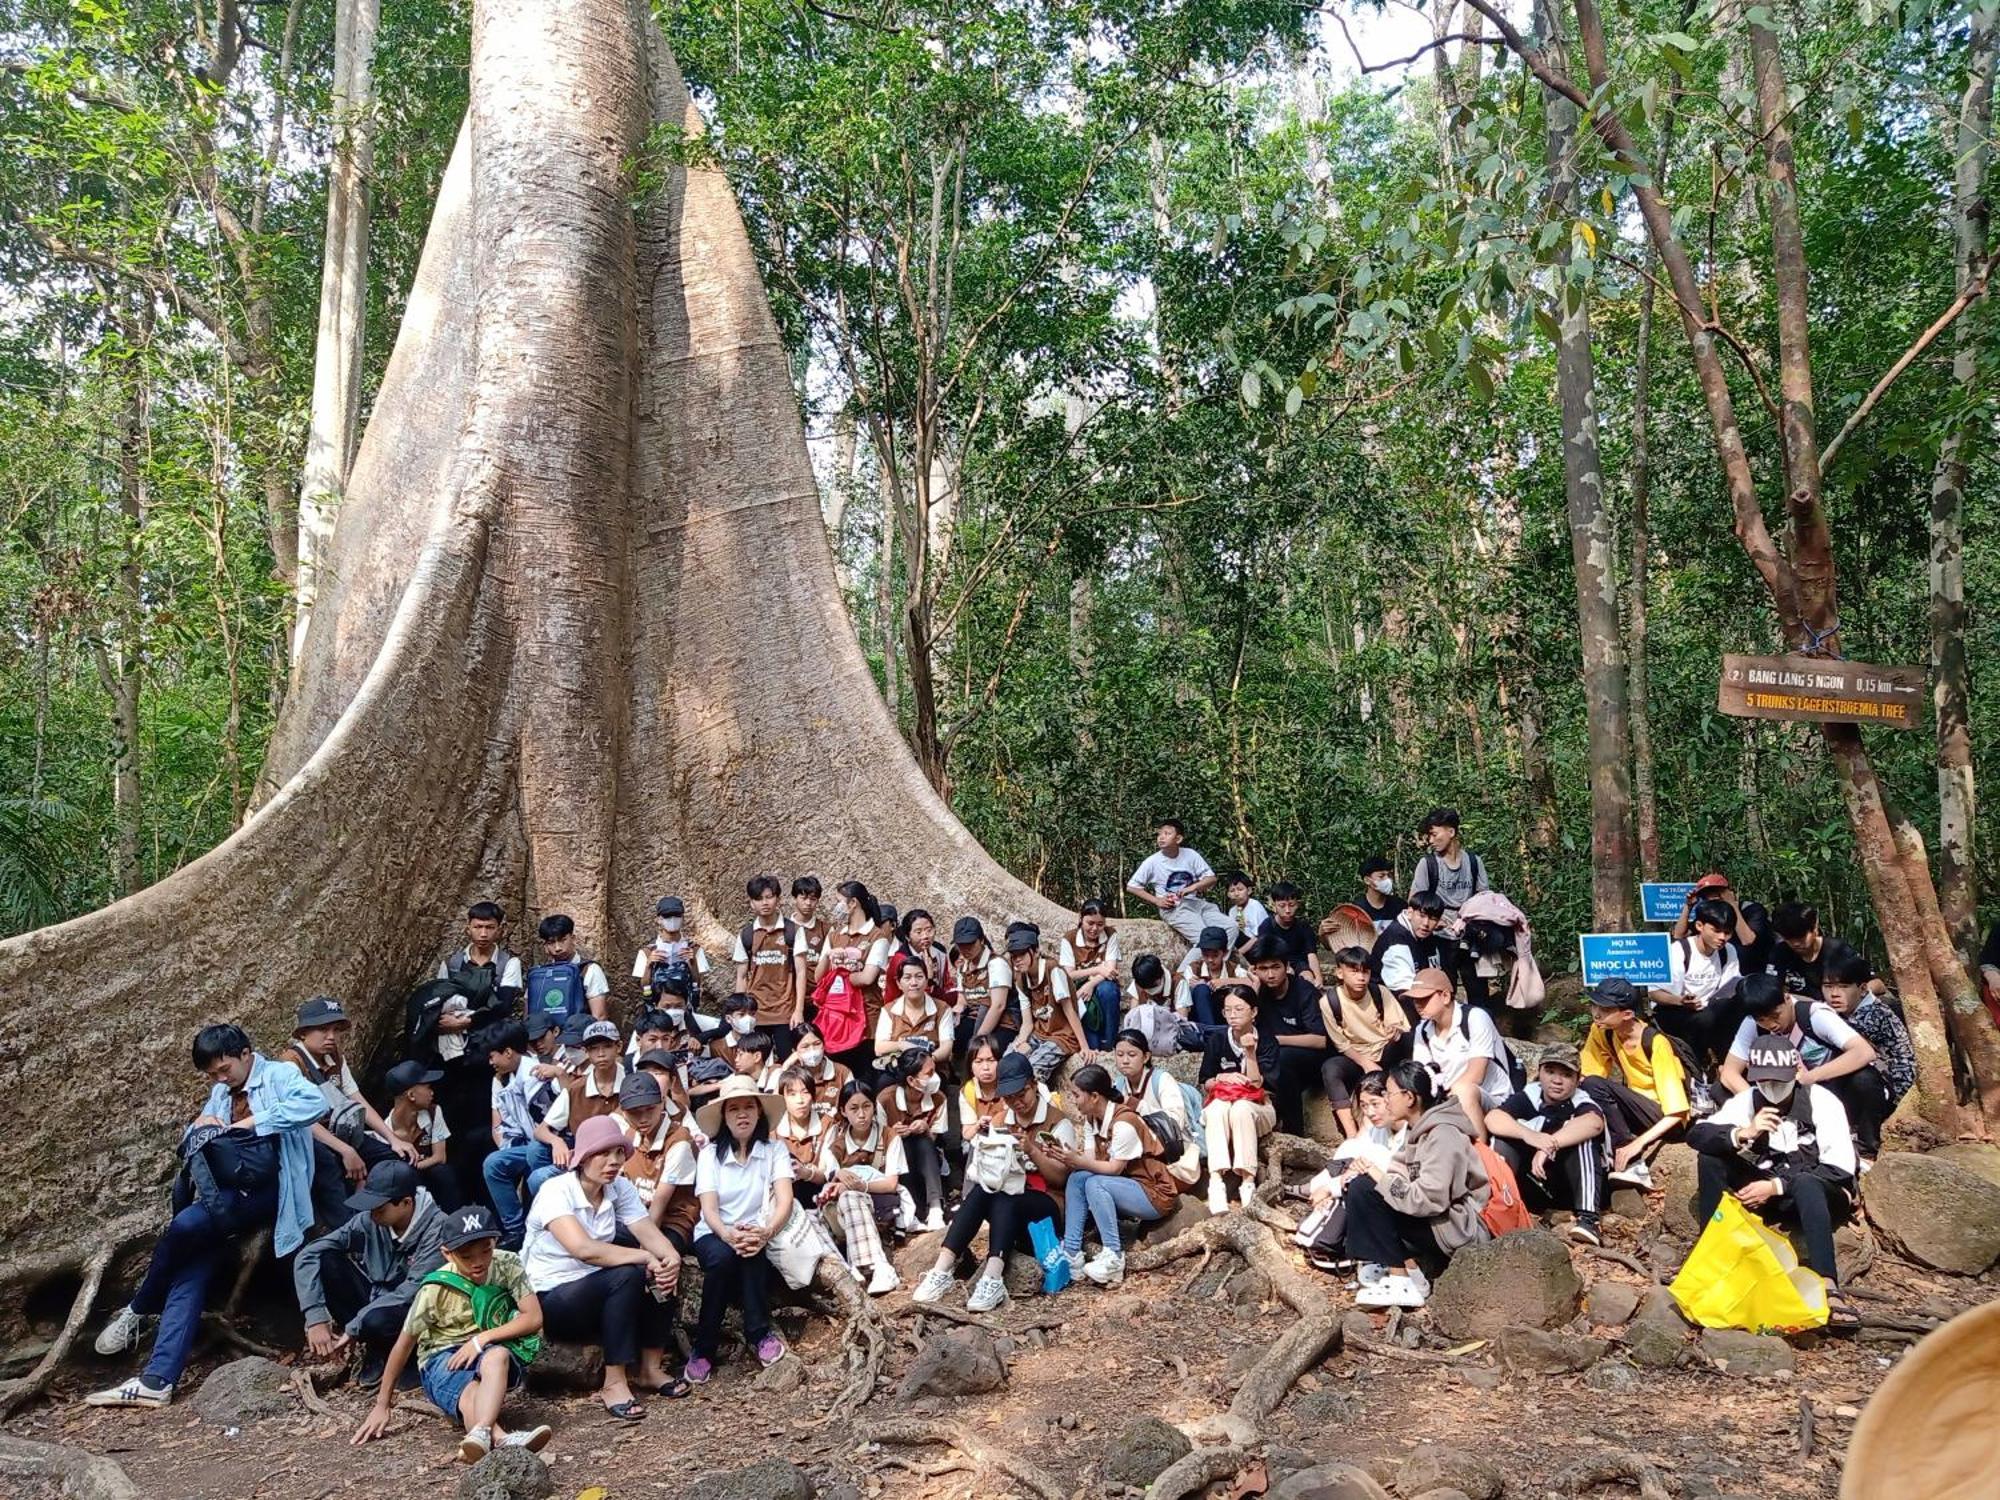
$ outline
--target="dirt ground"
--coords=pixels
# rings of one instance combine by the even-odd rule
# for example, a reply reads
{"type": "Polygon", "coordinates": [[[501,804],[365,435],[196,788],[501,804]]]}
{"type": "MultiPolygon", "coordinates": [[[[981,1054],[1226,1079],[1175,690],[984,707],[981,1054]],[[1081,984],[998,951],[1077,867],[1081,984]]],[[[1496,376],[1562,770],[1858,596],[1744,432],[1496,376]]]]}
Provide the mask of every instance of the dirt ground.
{"type": "MultiPolygon", "coordinates": [[[[1699,1363],[1670,1372],[1644,1371],[1629,1393],[1601,1393],[1577,1375],[1509,1378],[1483,1347],[1434,1365],[1338,1351],[1306,1375],[1264,1428],[1275,1471],[1323,1460],[1396,1460],[1427,1439],[1482,1453],[1505,1471],[1507,1500],[1542,1500],[1577,1461],[1604,1450],[1626,1450],[1677,1476],[1683,1497],[1834,1498],[1853,1416],[1908,1344],[1861,1339],[1799,1338],[1796,1374],[1758,1379],[1737,1378],[1699,1363]],[[1810,1401],[1815,1432],[1810,1454],[1801,1450],[1802,1406],[1810,1401]]],[[[1224,1410],[1239,1376],[1294,1318],[1281,1302],[1263,1297],[1234,1256],[1218,1256],[1202,1270],[1189,1261],[1134,1277],[1110,1292],[1090,1286],[1010,1303],[991,1319],[1011,1340],[1009,1384],[992,1395],[897,1404],[893,1390],[921,1335],[947,1326],[913,1314],[906,1290],[880,1302],[906,1339],[890,1357],[884,1384],[860,1418],[893,1413],[943,1416],[1034,1459],[1079,1495],[1113,1494],[1096,1472],[1103,1449],[1133,1418],[1150,1413],[1178,1425],[1224,1410]]],[[[776,1454],[811,1472],[823,1496],[839,1482],[894,1500],[955,1500],[1015,1493],[1000,1475],[913,1472],[949,1456],[944,1450],[878,1449],[856,1443],[854,1423],[820,1424],[841,1377],[841,1327],[823,1315],[797,1308],[779,1318],[814,1380],[784,1397],[753,1389],[754,1365],[740,1350],[689,1402],[651,1401],[649,1419],[631,1428],[610,1423],[589,1397],[526,1397],[509,1406],[509,1422],[554,1425],[547,1457],[559,1497],[607,1500],[682,1493],[692,1476],[776,1454]]],[[[130,1361],[100,1362],[88,1353],[39,1401],[6,1425],[15,1436],[67,1443],[116,1459],[144,1495],[186,1500],[325,1500],[338,1495],[446,1494],[458,1475],[451,1432],[437,1417],[401,1414],[389,1438],[361,1450],[347,1444],[368,1400],[345,1383],[326,1392],[329,1416],[300,1409],[238,1430],[205,1424],[184,1402],[162,1412],[87,1410],[74,1397],[129,1370],[130,1361]]],[[[1942,1318],[1991,1298],[1993,1286],[1922,1271],[1882,1253],[1858,1284],[1864,1311],[1942,1318]]],[[[1645,1278],[1576,1249],[1572,1257],[1586,1285],[1609,1277],[1643,1289],[1645,1278]]],[[[216,1348],[188,1373],[183,1393],[232,1352],[216,1348]]],[[[1633,1251],[1645,1226],[1614,1222],[1613,1244],[1633,1251]]]]}

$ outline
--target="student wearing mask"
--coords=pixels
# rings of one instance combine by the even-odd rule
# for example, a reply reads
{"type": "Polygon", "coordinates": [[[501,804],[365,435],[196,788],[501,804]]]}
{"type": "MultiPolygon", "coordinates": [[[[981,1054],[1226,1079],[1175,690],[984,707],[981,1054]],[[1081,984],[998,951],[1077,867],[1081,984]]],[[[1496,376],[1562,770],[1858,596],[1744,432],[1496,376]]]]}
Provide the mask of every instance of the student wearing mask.
{"type": "Polygon", "coordinates": [[[1227,915],[1236,935],[1236,947],[1246,946],[1260,935],[1271,914],[1263,902],[1257,898],[1252,880],[1245,872],[1232,870],[1224,874],[1220,882],[1228,902],[1227,915]]]}
{"type": "Polygon", "coordinates": [[[1184,846],[1185,830],[1179,819],[1163,819],[1156,829],[1156,849],[1137,867],[1126,889],[1159,911],[1161,918],[1188,943],[1196,942],[1204,928],[1219,925],[1233,942],[1235,931],[1228,916],[1204,896],[1218,877],[1200,853],[1184,846]]]}
{"type": "Polygon", "coordinates": [[[1540,1211],[1563,1207],[1576,1215],[1564,1232],[1581,1243],[1602,1245],[1600,1221],[1607,1190],[1604,1152],[1605,1116],[1590,1095],[1580,1088],[1581,1067],[1576,1048],[1558,1043],[1543,1053],[1534,1081],[1486,1113],[1485,1121],[1493,1149],[1510,1165],[1527,1207],[1540,1211]]]}
{"type": "Polygon", "coordinates": [[[953,928],[953,949],[950,961],[958,1011],[954,1028],[963,1048],[976,1036],[997,1036],[1003,1048],[1012,1044],[1019,1029],[1018,1009],[1012,994],[1012,968],[1005,954],[994,952],[977,917],[960,917],[953,928]]]}
{"type": "Polygon", "coordinates": [[[1046,1083],[1072,1055],[1088,1053],[1088,1046],[1067,979],[1058,965],[1040,955],[1037,929],[1023,925],[1010,931],[1007,942],[1013,989],[1023,1009],[1022,1029],[1011,1047],[1027,1057],[1038,1078],[1046,1083]]]}
{"type": "Polygon", "coordinates": [[[1281,1059],[1277,1037],[1257,1024],[1256,991],[1248,984],[1230,982],[1218,994],[1224,1025],[1208,1034],[1198,1078],[1204,1094],[1203,1123],[1209,1176],[1208,1205],[1212,1215],[1230,1211],[1229,1178],[1237,1177],[1239,1202],[1246,1206],[1254,1199],[1262,1138],[1271,1132],[1278,1118],[1265,1080],[1277,1077],[1281,1059]]]}
{"type": "Polygon", "coordinates": [[[1295,1134],[1304,1133],[1303,1100],[1306,1090],[1320,1082],[1321,1067],[1329,1055],[1328,1040],[1323,1028],[1319,990],[1306,976],[1293,970],[1283,942],[1267,932],[1244,954],[1255,979],[1259,1029],[1278,1043],[1278,1070],[1264,1078],[1276,1106],[1279,1129],[1295,1134]]]}
{"type": "Polygon", "coordinates": [[[1828,1284],[1829,1329],[1852,1330],[1860,1322],[1850,1302],[1840,1293],[1833,1230],[1853,1214],[1858,1163],[1855,1144],[1839,1099],[1823,1085],[1800,1081],[1806,1070],[1796,1044],[1787,1035],[1763,1032],[1750,1040],[1741,1066],[1747,1087],[1731,1096],[1711,1117],[1689,1128],[1688,1143],[1700,1154],[1696,1214],[1701,1223],[1713,1216],[1724,1192],[1731,1192],[1744,1207],[1770,1223],[1798,1225],[1806,1248],[1805,1260],[1828,1284]]]}
{"type": "Polygon", "coordinates": [[[1661,1143],[1678,1135],[1692,1118],[1688,1073],[1670,1036],[1647,1021],[1648,1003],[1628,980],[1615,976],[1602,981],[1589,996],[1591,1023],[1581,1054],[1582,1086],[1605,1113],[1610,1161],[1609,1181],[1652,1190],[1649,1159],[1661,1143]]]}
{"type": "MultiPolygon", "coordinates": [[[[1751,1085],[1746,1068],[1752,1043],[1759,1034],[1786,1037],[1801,1056],[1799,1083],[1821,1086],[1838,1098],[1861,1156],[1871,1159],[1880,1151],[1880,1128],[1888,1116],[1888,1086],[1876,1065],[1876,1051],[1831,1005],[1785,991],[1775,976],[1753,975],[1745,979],[1742,988],[1746,1018],[1741,1024],[1720,1072],[1721,1083],[1732,1094],[1746,1093],[1751,1085]]],[[[1833,954],[1845,966],[1846,955],[1833,954]]]]}
{"type": "Polygon", "coordinates": [[[1412,1047],[1412,1059],[1428,1072],[1440,1097],[1455,1097],[1474,1139],[1484,1143],[1486,1111],[1503,1103],[1514,1091],[1511,1057],[1489,1012],[1455,1001],[1451,982],[1441,970],[1426,970],[1417,976],[1407,995],[1419,1017],[1412,1047]]]}
{"type": "Polygon", "coordinates": [[[920,1047],[902,1051],[888,1070],[884,1089],[878,1097],[886,1132],[903,1146],[909,1169],[901,1175],[914,1203],[917,1230],[943,1230],[943,1157],[940,1144],[947,1131],[947,1095],[937,1067],[937,1054],[920,1047]]]}
{"type": "Polygon", "coordinates": [[[1317,937],[1315,929],[1301,914],[1302,894],[1297,886],[1290,882],[1279,882],[1271,888],[1271,912],[1257,934],[1258,938],[1277,943],[1282,949],[1287,965],[1295,973],[1304,975],[1316,988],[1324,986],[1317,954],[1317,937]]]}
{"type": "Polygon", "coordinates": [[[882,908],[863,883],[851,879],[837,885],[832,926],[819,953],[815,976],[818,981],[839,968],[851,977],[871,1029],[883,1004],[882,988],[890,953],[889,928],[885,927],[882,908]]]}
{"type": "Polygon", "coordinates": [[[720,1344],[723,1316],[730,1306],[740,1306],[745,1339],[764,1368],[776,1363],[787,1351],[769,1316],[769,1283],[773,1270],[765,1248],[792,1213],[793,1197],[790,1151],[770,1137],[782,1109],[777,1100],[739,1077],[728,1080],[717,1099],[702,1108],[697,1121],[710,1143],[699,1157],[697,1187],[703,1215],[696,1232],[695,1251],[704,1273],[699,1319],[685,1376],[696,1385],[709,1380],[720,1344]]]}
{"type": "Polygon", "coordinates": [[[757,1030],[757,1000],[746,993],[736,992],[725,997],[722,1007],[722,1026],[709,1043],[710,1053],[730,1066],[732,1071],[742,1071],[735,1054],[742,1041],[757,1030]]]}
{"type": "Polygon", "coordinates": [[[1407,1137],[1387,1165],[1363,1158],[1362,1173],[1346,1190],[1346,1246],[1360,1264],[1356,1302],[1358,1306],[1415,1308],[1429,1300],[1430,1276],[1461,1248],[1491,1238],[1481,1216],[1491,1190],[1476,1149],[1473,1125],[1456,1095],[1440,1092],[1423,1065],[1412,1060],[1387,1071],[1384,1093],[1384,1117],[1390,1128],[1408,1127],[1407,1137]]]}
{"type": "Polygon", "coordinates": [[[814,1103],[830,1113],[837,1107],[840,1094],[854,1075],[848,1067],[827,1055],[824,1040],[815,1024],[808,1022],[798,1029],[795,1049],[789,1064],[803,1073],[811,1087],[814,1103]]]}
{"type": "Polygon", "coordinates": [[[855,1080],[844,1089],[836,1116],[824,1137],[820,1165],[825,1181],[818,1195],[819,1212],[844,1243],[846,1264],[873,1297],[896,1290],[901,1282],[882,1243],[882,1229],[896,1223],[901,1183],[909,1168],[904,1140],[887,1129],[868,1086],[855,1080]]]}
{"type": "Polygon", "coordinates": [[[1104,902],[1093,898],[1082,902],[1078,926],[1061,939],[1057,961],[1072,996],[1078,999],[1086,1046],[1092,1051],[1108,1047],[1118,1028],[1121,994],[1117,977],[1122,959],[1117,936],[1107,924],[1104,902]]]}
{"type": "Polygon", "coordinates": [[[1212,925],[1202,930],[1195,945],[1183,959],[1179,967],[1175,1006],[1184,1015],[1190,1015],[1205,1036],[1223,1025],[1215,992],[1226,982],[1252,980],[1250,968],[1239,955],[1231,951],[1230,931],[1223,926],[1212,925]]]}
{"type": "Polygon", "coordinates": [[[1122,1214],[1147,1223],[1164,1217],[1178,1205],[1180,1187],[1170,1171],[1162,1142],[1133,1105],[1118,1094],[1109,1071],[1093,1063],[1077,1069],[1066,1084],[1065,1107],[1080,1137],[1075,1148],[1056,1148],[1053,1153],[1066,1166],[1064,1236],[1055,1254],[1069,1260],[1072,1270],[1103,1286],[1114,1286],[1124,1279],[1124,1255],[1118,1218],[1122,1214]],[[1084,1233],[1088,1222],[1096,1225],[1101,1247],[1100,1254],[1086,1263],[1083,1256],[1084,1233]]]}
{"type": "Polygon", "coordinates": [[[1363,861],[1359,871],[1362,888],[1358,904],[1371,916],[1378,937],[1404,908],[1405,902],[1396,894],[1393,870],[1387,859],[1375,856],[1363,861]]]}
{"type": "Polygon", "coordinates": [[[787,1059],[794,1044],[793,1028],[803,1023],[799,989],[797,948],[800,931],[795,923],[780,914],[780,884],[773,875],[753,876],[745,885],[752,918],[738,933],[731,956],[735,965],[734,991],[751,995],[756,1003],[756,1026],[772,1037],[778,1059],[787,1059]]]}
{"type": "Polygon", "coordinates": [[[1167,1164],[1170,1172],[1182,1189],[1192,1188],[1202,1171],[1201,1150],[1204,1128],[1198,1101],[1191,1105],[1190,1092],[1175,1076],[1154,1065],[1145,1031],[1134,1027],[1121,1031],[1112,1050],[1113,1080],[1123,1098],[1129,1101],[1142,1117],[1160,1113],[1170,1119],[1185,1145],[1180,1156],[1167,1164]]]}
{"type": "Polygon", "coordinates": [[[653,941],[636,952],[631,977],[653,990],[670,981],[675,992],[687,1002],[690,1009],[701,994],[713,967],[704,948],[686,935],[684,902],[677,896],[663,896],[656,904],[656,932],[653,941]]]}
{"type": "Polygon", "coordinates": [[[1354,1101],[1361,1079],[1407,1057],[1417,1019],[1405,1001],[1394,996],[1371,975],[1368,952],[1350,945],[1334,953],[1335,985],[1320,995],[1321,1017],[1330,1051],[1321,1065],[1321,1082],[1344,1136],[1354,1136],[1359,1128],[1354,1101]]]}
{"type": "Polygon", "coordinates": [[[1445,910],[1442,899],[1432,892],[1413,893],[1403,910],[1381,931],[1370,954],[1370,968],[1376,980],[1392,994],[1405,999],[1418,974],[1431,970],[1453,974],[1453,946],[1440,930],[1445,910]]]}
{"type": "Polygon", "coordinates": [[[647,991],[650,1008],[666,1015],[674,1029],[686,1032],[693,1045],[707,1047],[722,1030],[719,1022],[702,1015],[695,1006],[694,998],[698,993],[692,973],[684,962],[678,965],[664,961],[652,965],[647,991]]]}

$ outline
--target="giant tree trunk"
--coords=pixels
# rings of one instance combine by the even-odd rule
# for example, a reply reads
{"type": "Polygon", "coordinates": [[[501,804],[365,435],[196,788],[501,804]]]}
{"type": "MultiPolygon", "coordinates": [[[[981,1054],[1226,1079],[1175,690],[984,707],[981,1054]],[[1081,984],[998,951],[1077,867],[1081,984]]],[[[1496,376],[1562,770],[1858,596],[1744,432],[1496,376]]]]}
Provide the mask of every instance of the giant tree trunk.
{"type": "MultiPolygon", "coordinates": [[[[1975,804],[1965,633],[1966,611],[1962,554],[1964,499],[1972,447],[1981,418],[1973,403],[1978,374],[1978,326],[1970,313],[1957,321],[1952,372],[1963,406],[1944,437],[1936,463],[1931,494],[1930,557],[1930,620],[1940,811],[1937,890],[1942,917],[1964,962],[1970,966],[1978,944],[1973,839],[1975,804]]],[[[1960,297],[1969,291],[1985,256],[1989,214],[1985,188],[1995,55],[1996,16],[1990,9],[1975,5],[1969,16],[1968,77],[1957,128],[1954,221],[1956,284],[1960,297]]]]}
{"type": "Polygon", "coordinates": [[[321,556],[328,546],[353,457],[360,411],[370,230],[368,184],[372,171],[376,125],[372,65],[381,0],[336,0],[335,49],[332,101],[333,151],[329,172],[322,275],[308,435],[300,490],[292,656],[297,662],[316,599],[321,556]]]}
{"type": "Polygon", "coordinates": [[[279,788],[232,839],[149,890],[79,920],[0,942],[0,993],[53,996],[55,1006],[0,1008],[0,1055],[35,1060],[11,1073],[11,1103],[36,1128],[1,1138],[0,1282],[75,1259],[104,1220],[160,1213],[174,1135],[200,1093],[185,1050],[197,1025],[228,1015],[275,1048],[301,994],[341,994],[360,1019],[363,1048],[401,1027],[400,999],[456,931],[469,897],[500,898],[523,933],[547,910],[568,910],[594,952],[636,947],[658,894],[681,893],[697,930],[716,940],[736,924],[747,871],[816,872],[1001,920],[1021,914],[1050,928],[1065,915],[991,862],[923,779],[889,719],[843,613],[786,359],[728,185],[714,170],[663,163],[664,187],[635,208],[629,166],[653,122],[698,126],[677,70],[640,0],[478,0],[473,24],[472,106],[444,184],[406,319],[354,467],[307,640],[301,679],[268,755],[279,788]],[[92,1142],[91,1172],[48,1144],[66,1132],[92,1142]]]}
{"type": "MultiPolygon", "coordinates": [[[[1627,676],[1621,641],[1613,534],[1603,495],[1588,297],[1569,280],[1570,241],[1566,236],[1557,265],[1559,295],[1558,384],[1567,511],[1572,548],[1587,717],[1592,817],[1592,915],[1598,931],[1624,931],[1632,925],[1637,863],[1633,834],[1627,676]]],[[[1551,197],[1558,220],[1574,220],[1577,212],[1577,109],[1561,93],[1546,91],[1547,157],[1552,165],[1551,197]]],[[[1536,16],[1545,58],[1552,70],[1567,78],[1559,0],[1537,0],[1536,16]]]]}

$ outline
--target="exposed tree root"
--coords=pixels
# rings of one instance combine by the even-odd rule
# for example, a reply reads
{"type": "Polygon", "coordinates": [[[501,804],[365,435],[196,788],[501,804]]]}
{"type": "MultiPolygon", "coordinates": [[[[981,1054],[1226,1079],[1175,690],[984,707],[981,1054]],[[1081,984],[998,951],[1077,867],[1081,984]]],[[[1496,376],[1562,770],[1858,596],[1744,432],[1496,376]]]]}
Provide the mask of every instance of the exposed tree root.
{"type": "Polygon", "coordinates": [[[847,1381],[819,1421],[822,1426],[849,1419],[871,1399],[887,1355],[896,1338],[895,1330],[843,1262],[828,1257],[821,1259],[809,1288],[838,1306],[846,1318],[842,1348],[848,1372],[847,1381]]]}
{"type": "Polygon", "coordinates": [[[957,1324],[975,1327],[996,1335],[1012,1335],[1033,1331],[1047,1331],[1061,1326],[1071,1320],[1066,1313],[1044,1314],[1004,1324],[987,1316],[940,1304],[923,1304],[909,1303],[890,1309],[890,1316],[921,1318],[934,1317],[957,1324]]]}
{"type": "Polygon", "coordinates": [[[1069,1500],[1067,1489],[1057,1478],[1032,1461],[1006,1449],[991,1446],[957,1424],[938,1420],[898,1417],[863,1424],[856,1433],[862,1441],[889,1446],[913,1446],[933,1443],[955,1449],[979,1468],[1005,1474],[1040,1500],[1069,1500]]]}
{"type": "Polygon", "coordinates": [[[270,1248],[270,1230],[260,1228],[245,1244],[235,1280],[221,1311],[224,1319],[233,1319],[239,1312],[260,1263],[270,1248]]]}
{"type": "Polygon", "coordinates": [[[1219,1480],[1232,1478],[1253,1460],[1253,1454],[1245,1448],[1232,1446],[1198,1448],[1176,1461],[1156,1477],[1145,1493],[1145,1500],[1183,1500],[1219,1480]]]}
{"type": "Polygon", "coordinates": [[[1270,1229],[1238,1212],[1214,1217],[1162,1244],[1143,1246],[1127,1257],[1127,1273],[1156,1269],[1205,1250],[1229,1249],[1265,1275],[1274,1291],[1297,1315],[1297,1320],[1270,1347],[1246,1375],[1231,1404],[1229,1413],[1254,1428],[1284,1400],[1295,1380],[1339,1344],[1340,1310],[1306,1275],[1295,1268],[1270,1229]]]}
{"type": "Polygon", "coordinates": [[[1343,1333],[1343,1342],[1347,1349],[1413,1363],[1456,1365],[1475,1351],[1468,1350],[1463,1353],[1407,1348],[1395,1343],[1343,1333]]]}
{"type": "Polygon", "coordinates": [[[1662,1283],[1657,1271],[1640,1262],[1636,1257],[1605,1247],[1585,1244],[1581,1247],[1589,1254],[1597,1258],[1619,1265],[1647,1278],[1654,1286],[1662,1283]]]}
{"type": "Polygon", "coordinates": [[[1584,1460],[1567,1471],[1562,1482],[1568,1494],[1574,1497],[1586,1496],[1592,1489],[1606,1484],[1629,1483],[1637,1487],[1642,1500],[1673,1500],[1673,1492],[1666,1477],[1652,1464],[1628,1453],[1613,1453],[1584,1460]]]}
{"type": "Polygon", "coordinates": [[[90,1313],[108,1267],[118,1248],[117,1243],[106,1241],[93,1253],[85,1267],[83,1279],[62,1328],[46,1353],[28,1375],[0,1386],[0,1421],[11,1415],[18,1407],[44,1390],[55,1371],[66,1357],[77,1335],[90,1313]]]}
{"type": "Polygon", "coordinates": [[[204,1332],[246,1355],[261,1356],[280,1363],[288,1357],[288,1352],[252,1339],[233,1326],[222,1314],[207,1311],[202,1318],[202,1328],[204,1332]]]}
{"type": "Polygon", "coordinates": [[[115,1461],[68,1445],[32,1442],[0,1434],[0,1476],[46,1483],[53,1480],[70,1500],[141,1500],[141,1493],[115,1461]]]}

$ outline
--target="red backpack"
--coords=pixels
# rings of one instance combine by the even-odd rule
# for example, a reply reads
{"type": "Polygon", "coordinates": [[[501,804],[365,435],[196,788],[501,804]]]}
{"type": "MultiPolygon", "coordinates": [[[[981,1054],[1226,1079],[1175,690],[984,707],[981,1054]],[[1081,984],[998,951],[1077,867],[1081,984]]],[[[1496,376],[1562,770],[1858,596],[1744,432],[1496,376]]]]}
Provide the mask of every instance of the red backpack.
{"type": "Polygon", "coordinates": [[[830,1054],[848,1051],[861,1043],[866,1029],[865,1009],[851,977],[846,971],[834,969],[818,981],[812,995],[815,1009],[814,1022],[830,1054]]]}
{"type": "Polygon", "coordinates": [[[1516,1177],[1507,1162],[1486,1143],[1473,1142],[1488,1177],[1490,1190],[1488,1202],[1480,1211],[1480,1218],[1495,1238],[1534,1226],[1535,1220],[1523,1201],[1516,1177]]]}

